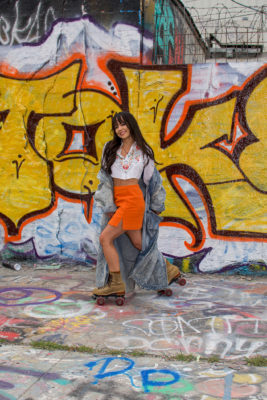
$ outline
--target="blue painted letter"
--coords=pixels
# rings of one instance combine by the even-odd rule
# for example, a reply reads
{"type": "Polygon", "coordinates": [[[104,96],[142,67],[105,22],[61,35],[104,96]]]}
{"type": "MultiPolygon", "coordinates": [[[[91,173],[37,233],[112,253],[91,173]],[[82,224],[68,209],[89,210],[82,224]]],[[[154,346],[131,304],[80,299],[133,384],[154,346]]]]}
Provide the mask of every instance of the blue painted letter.
{"type": "Polygon", "coordinates": [[[126,371],[128,371],[133,368],[134,364],[135,364],[131,359],[124,357],[109,357],[98,360],[90,362],[84,365],[86,366],[91,370],[98,364],[102,361],[103,361],[103,363],[97,374],[93,376],[96,378],[96,381],[92,383],[97,384],[99,380],[104,378],[121,374],[125,374],[126,371]],[[119,370],[105,372],[105,371],[109,365],[114,360],[120,361],[125,361],[127,366],[123,369],[119,369],[119,370]]]}
{"type": "Polygon", "coordinates": [[[176,372],[165,369],[147,369],[149,370],[145,370],[141,371],[142,381],[143,382],[144,392],[150,392],[149,387],[152,386],[164,386],[171,385],[179,381],[180,377],[180,375],[176,372]],[[154,381],[150,379],[149,378],[150,375],[155,373],[160,374],[167,374],[172,375],[173,379],[169,381],[162,381],[156,380],[154,381]]]}

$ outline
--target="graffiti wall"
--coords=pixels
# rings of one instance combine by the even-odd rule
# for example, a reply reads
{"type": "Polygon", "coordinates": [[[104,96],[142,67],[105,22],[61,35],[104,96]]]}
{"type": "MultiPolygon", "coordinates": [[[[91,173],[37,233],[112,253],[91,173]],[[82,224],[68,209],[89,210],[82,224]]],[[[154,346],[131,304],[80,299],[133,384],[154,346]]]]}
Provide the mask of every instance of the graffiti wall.
{"type": "Polygon", "coordinates": [[[137,26],[141,23],[140,14],[140,0],[112,0],[112,2],[105,0],[98,1],[96,0],[59,0],[55,1],[51,0],[35,0],[34,2],[27,0],[18,0],[14,1],[8,0],[1,0],[0,19],[0,45],[13,45],[25,43],[36,43],[43,38],[43,36],[51,31],[51,27],[54,22],[78,19],[84,16],[89,16],[94,22],[109,30],[117,21],[137,26]]]}
{"type": "Polygon", "coordinates": [[[154,40],[149,36],[142,36],[142,59],[145,64],[140,64],[140,28],[120,21],[108,29],[95,22],[87,15],[55,21],[39,40],[32,43],[22,25],[17,25],[25,35],[20,45],[10,35],[15,33],[13,20],[12,31],[6,27],[7,16],[3,14],[1,20],[0,73],[0,188],[0,241],[2,258],[13,257],[19,258],[76,260],[92,266],[96,259],[101,211],[94,206],[93,196],[98,184],[97,176],[103,144],[111,138],[111,116],[121,110],[128,110],[136,116],[146,139],[154,149],[167,194],[166,207],[160,229],[159,246],[162,252],[185,271],[243,273],[251,274],[266,273],[266,208],[266,115],[265,110],[267,65],[258,63],[228,64],[149,65],[154,40]],[[3,40],[5,33],[7,46],[3,40]]]}
{"type": "Polygon", "coordinates": [[[189,13],[188,13],[183,4],[178,1],[168,0],[146,0],[144,6],[144,25],[146,30],[153,33],[154,42],[152,62],[156,64],[200,63],[205,61],[205,56],[207,52],[206,46],[200,36],[189,13]]]}

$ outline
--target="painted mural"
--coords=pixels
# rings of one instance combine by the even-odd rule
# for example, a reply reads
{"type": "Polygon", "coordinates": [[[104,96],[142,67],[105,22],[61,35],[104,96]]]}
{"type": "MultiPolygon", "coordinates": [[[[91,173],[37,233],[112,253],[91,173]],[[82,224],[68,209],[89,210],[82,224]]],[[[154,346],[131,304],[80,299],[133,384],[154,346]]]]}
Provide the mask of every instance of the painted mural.
{"type": "Polygon", "coordinates": [[[98,184],[97,176],[103,144],[111,137],[111,116],[121,110],[128,110],[136,116],[146,139],[153,148],[167,194],[166,207],[160,229],[159,245],[162,252],[185,271],[196,272],[209,272],[226,271],[230,273],[265,274],[267,254],[266,138],[267,120],[265,110],[267,65],[262,63],[173,65],[149,65],[153,44],[151,37],[142,37],[142,60],[144,64],[140,65],[140,45],[141,35],[137,27],[119,22],[107,30],[93,22],[87,15],[76,19],[54,22],[52,28],[39,42],[0,47],[0,224],[1,257],[74,260],[93,265],[96,259],[101,211],[94,206],[93,196],[98,184]]]}
{"type": "Polygon", "coordinates": [[[254,369],[250,371],[242,371],[221,366],[213,368],[212,366],[192,364],[188,366],[178,361],[168,362],[154,358],[110,357],[83,355],[71,356],[65,353],[64,358],[59,354],[32,349],[30,354],[22,348],[19,357],[11,346],[7,346],[2,351],[2,357],[5,361],[0,369],[0,395],[2,400],[20,400],[22,391],[28,391],[23,397],[28,400],[52,398],[67,398],[80,399],[93,398],[131,400],[178,400],[182,399],[217,400],[246,399],[265,400],[266,378],[264,371],[254,369]]]}
{"type": "Polygon", "coordinates": [[[205,62],[206,46],[195,28],[194,23],[191,19],[190,15],[184,7],[182,3],[169,0],[155,0],[145,2],[145,26],[150,32],[154,32],[153,63],[158,64],[170,64],[193,63],[205,62]]]}

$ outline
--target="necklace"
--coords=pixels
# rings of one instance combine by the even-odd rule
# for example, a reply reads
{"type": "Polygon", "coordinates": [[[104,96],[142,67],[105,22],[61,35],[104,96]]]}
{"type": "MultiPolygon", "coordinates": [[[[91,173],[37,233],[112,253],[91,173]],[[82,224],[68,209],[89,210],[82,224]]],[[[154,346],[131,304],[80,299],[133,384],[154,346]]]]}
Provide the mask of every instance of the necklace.
{"type": "Polygon", "coordinates": [[[129,152],[130,148],[127,152],[126,149],[125,150],[123,146],[122,148],[121,151],[122,149],[121,153],[125,158],[129,152]]]}
{"type": "Polygon", "coordinates": [[[121,149],[121,153],[123,157],[126,157],[128,154],[131,148],[133,143],[130,143],[130,146],[129,144],[124,147],[124,145],[122,145],[121,149]],[[127,151],[125,147],[129,148],[128,149],[127,151]]]}

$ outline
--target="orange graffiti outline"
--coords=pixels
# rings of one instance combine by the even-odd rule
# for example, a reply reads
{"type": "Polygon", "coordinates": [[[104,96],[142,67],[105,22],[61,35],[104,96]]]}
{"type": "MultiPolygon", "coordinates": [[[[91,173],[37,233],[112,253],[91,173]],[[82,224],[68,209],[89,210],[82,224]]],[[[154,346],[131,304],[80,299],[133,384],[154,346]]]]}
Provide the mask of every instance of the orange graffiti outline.
{"type": "Polygon", "coordinates": [[[189,242],[184,242],[184,243],[188,250],[200,251],[203,246],[205,241],[204,238],[205,229],[199,217],[190,201],[182,188],[179,184],[177,179],[179,178],[186,181],[196,189],[197,188],[195,184],[189,179],[186,177],[182,175],[177,174],[173,174],[171,178],[174,185],[176,189],[177,189],[181,196],[185,201],[188,206],[190,211],[193,215],[193,216],[198,223],[202,232],[202,240],[200,244],[195,248],[193,247],[195,243],[195,237],[193,233],[189,228],[185,226],[180,223],[172,222],[164,222],[159,225],[164,226],[171,226],[175,227],[179,226],[181,227],[189,233],[193,240],[191,244],[187,243],[189,242]]]}
{"type": "Polygon", "coordinates": [[[172,111],[180,99],[190,92],[191,88],[192,72],[192,65],[188,65],[188,86],[185,92],[180,95],[175,101],[172,105],[168,113],[164,129],[164,138],[163,136],[164,141],[169,141],[174,135],[178,133],[181,127],[185,121],[189,110],[192,106],[197,105],[201,105],[200,109],[213,105],[212,103],[222,100],[234,92],[241,92],[248,83],[257,75],[266,68],[267,64],[262,66],[246,79],[241,86],[237,86],[233,85],[229,90],[217,96],[208,99],[188,100],[185,102],[183,111],[181,116],[179,120],[173,129],[167,134],[166,129],[169,120],[171,116],[172,111]]]}
{"type": "Polygon", "coordinates": [[[248,136],[248,134],[240,124],[239,121],[239,114],[240,113],[236,112],[234,122],[234,126],[232,138],[231,137],[227,144],[227,140],[225,139],[220,142],[215,143],[214,146],[218,147],[218,148],[223,150],[227,152],[232,155],[234,151],[236,146],[240,140],[248,136]],[[238,138],[236,138],[237,132],[237,128],[239,128],[242,133],[242,135],[238,138]],[[231,149],[229,149],[229,145],[231,145],[231,149]],[[225,144],[225,148],[224,146],[225,144]]]}
{"type": "Polygon", "coordinates": [[[30,223],[40,219],[43,219],[48,216],[52,214],[56,209],[58,205],[58,201],[60,198],[70,203],[82,203],[84,207],[84,215],[88,223],[90,224],[92,219],[93,201],[93,196],[90,202],[89,211],[88,206],[86,201],[81,199],[69,198],[55,191],[55,199],[51,208],[45,212],[28,218],[19,225],[19,231],[17,235],[13,235],[9,236],[6,225],[2,219],[0,219],[0,223],[4,230],[4,242],[5,244],[9,242],[21,240],[22,231],[24,227],[30,223]]]}
{"type": "MultiPolygon", "coordinates": [[[[209,233],[210,238],[223,240],[227,241],[254,242],[267,242],[267,239],[263,238],[258,238],[252,237],[254,238],[239,237],[229,236],[221,234],[215,234],[212,232],[211,225],[211,218],[208,206],[205,198],[202,192],[198,186],[192,181],[181,175],[181,179],[187,180],[194,188],[198,193],[204,205],[207,217],[208,235],[209,233]]],[[[205,232],[205,230],[197,214],[194,209],[193,211],[191,208],[191,204],[185,194],[183,198],[187,199],[187,203],[189,206],[191,211],[193,212],[194,216],[197,215],[197,219],[199,223],[200,223],[204,230],[203,232],[205,232]]],[[[183,191],[178,189],[180,194],[183,195],[183,191]]],[[[216,224],[216,229],[218,232],[217,226],[216,224]]],[[[166,224],[170,224],[167,221],[166,224]]]]}
{"type": "Polygon", "coordinates": [[[68,147],[64,152],[65,155],[72,154],[80,154],[84,152],[81,150],[76,149],[72,150],[69,150],[72,145],[74,141],[74,138],[76,134],[81,134],[82,136],[82,146],[84,150],[85,144],[85,140],[84,133],[86,132],[82,131],[74,130],[72,132],[72,136],[71,141],[68,147]]]}

